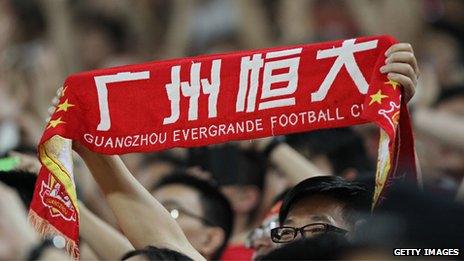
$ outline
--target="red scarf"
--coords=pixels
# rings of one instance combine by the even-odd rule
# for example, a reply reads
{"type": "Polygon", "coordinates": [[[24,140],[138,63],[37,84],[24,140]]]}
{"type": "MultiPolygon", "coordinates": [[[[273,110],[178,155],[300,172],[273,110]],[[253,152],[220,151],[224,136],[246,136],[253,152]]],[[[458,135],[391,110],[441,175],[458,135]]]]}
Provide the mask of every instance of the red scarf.
{"type": "Polygon", "coordinates": [[[78,223],[79,219],[71,155],[71,140],[77,140],[94,152],[108,154],[120,154],[134,152],[150,152],[176,147],[192,147],[237,140],[254,139],[262,137],[329,128],[343,127],[372,122],[379,126],[381,131],[375,193],[373,207],[384,197],[386,189],[396,180],[407,178],[417,180],[413,139],[407,108],[401,100],[401,89],[397,82],[390,81],[378,70],[385,62],[385,51],[397,41],[389,36],[378,36],[331,42],[202,56],[124,66],[75,74],[66,79],[62,98],[45,130],[38,149],[42,166],[37,182],[30,212],[31,222],[43,233],[58,233],[66,239],[68,252],[78,258],[78,223]]]}

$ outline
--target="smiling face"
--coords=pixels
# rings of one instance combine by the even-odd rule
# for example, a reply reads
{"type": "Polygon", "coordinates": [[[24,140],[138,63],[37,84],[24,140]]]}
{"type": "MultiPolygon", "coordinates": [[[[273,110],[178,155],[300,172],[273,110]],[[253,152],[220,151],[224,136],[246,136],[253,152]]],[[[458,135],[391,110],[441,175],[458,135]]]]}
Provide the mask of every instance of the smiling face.
{"type": "Polygon", "coordinates": [[[326,196],[313,196],[301,199],[292,206],[283,225],[299,228],[314,223],[325,223],[350,231],[353,227],[344,219],[344,204],[341,202],[326,196]]]}

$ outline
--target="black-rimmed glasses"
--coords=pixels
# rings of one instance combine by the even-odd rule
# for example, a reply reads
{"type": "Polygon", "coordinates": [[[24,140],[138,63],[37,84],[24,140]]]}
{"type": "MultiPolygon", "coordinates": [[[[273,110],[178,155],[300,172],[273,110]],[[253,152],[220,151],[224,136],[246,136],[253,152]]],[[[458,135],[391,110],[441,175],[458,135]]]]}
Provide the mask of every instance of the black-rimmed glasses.
{"type": "Polygon", "coordinates": [[[314,224],[309,224],[305,226],[298,228],[287,226],[282,226],[271,229],[271,238],[273,242],[278,243],[288,243],[293,241],[297,236],[299,231],[303,238],[309,238],[321,234],[332,232],[343,234],[347,234],[347,231],[329,224],[323,223],[312,223],[314,224]]]}

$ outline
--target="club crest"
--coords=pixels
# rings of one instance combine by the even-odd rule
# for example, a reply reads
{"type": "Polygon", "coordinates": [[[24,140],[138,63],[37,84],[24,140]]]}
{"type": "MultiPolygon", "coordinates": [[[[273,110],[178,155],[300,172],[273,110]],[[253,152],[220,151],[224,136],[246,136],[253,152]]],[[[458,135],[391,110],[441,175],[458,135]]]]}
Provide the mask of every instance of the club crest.
{"type": "Polygon", "coordinates": [[[54,217],[60,217],[67,221],[76,221],[76,212],[74,207],[69,196],[66,192],[63,186],[52,177],[50,176],[48,184],[42,181],[40,192],[41,202],[42,200],[43,205],[49,208],[51,216],[54,217]]]}

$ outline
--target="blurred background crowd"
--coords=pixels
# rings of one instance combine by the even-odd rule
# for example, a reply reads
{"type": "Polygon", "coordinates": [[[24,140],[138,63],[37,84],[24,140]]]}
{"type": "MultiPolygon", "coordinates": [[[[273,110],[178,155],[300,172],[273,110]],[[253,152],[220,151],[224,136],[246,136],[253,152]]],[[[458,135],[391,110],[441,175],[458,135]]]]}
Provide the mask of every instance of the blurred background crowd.
{"type": "MultiPolygon", "coordinates": [[[[342,39],[367,35],[390,34],[402,42],[412,43],[421,71],[415,96],[409,104],[414,127],[417,152],[425,190],[451,200],[464,200],[464,1],[454,0],[240,0],[0,0],[0,159],[17,161],[16,168],[36,172],[39,165],[35,158],[37,143],[44,129],[51,101],[66,76],[74,72],[134,63],[204,54],[342,39]]],[[[232,205],[236,218],[231,244],[242,243],[252,227],[260,223],[277,195],[303,179],[290,176],[280,169],[278,162],[263,162],[255,157],[261,152],[256,143],[242,142],[219,146],[187,150],[175,149],[159,153],[123,155],[123,160],[139,181],[148,189],[153,189],[158,180],[176,170],[187,169],[189,174],[216,181],[232,205]]],[[[312,163],[319,171],[352,180],[370,182],[372,187],[377,156],[378,128],[370,125],[286,136],[286,143],[312,163]]],[[[115,226],[115,220],[83,163],[75,159],[79,199],[100,218],[115,226]]]]}

